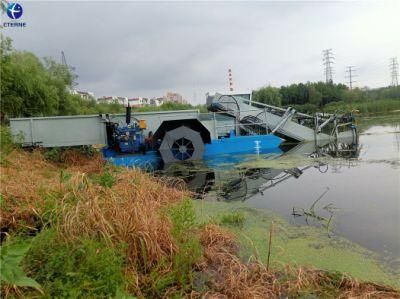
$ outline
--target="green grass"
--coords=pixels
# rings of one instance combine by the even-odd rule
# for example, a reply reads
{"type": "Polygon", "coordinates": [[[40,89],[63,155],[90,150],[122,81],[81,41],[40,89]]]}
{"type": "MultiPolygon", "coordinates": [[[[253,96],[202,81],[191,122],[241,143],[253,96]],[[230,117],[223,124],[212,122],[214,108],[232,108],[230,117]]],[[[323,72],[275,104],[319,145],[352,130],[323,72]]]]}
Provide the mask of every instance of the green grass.
{"type": "Polygon", "coordinates": [[[49,229],[41,232],[33,239],[32,245],[28,253],[23,262],[26,272],[38,282],[40,283],[47,297],[52,298],[81,298],[85,297],[100,298],[107,298],[115,295],[118,289],[122,287],[123,283],[123,263],[124,259],[122,251],[110,248],[103,243],[93,240],[87,239],[83,239],[79,242],[72,244],[66,243],[58,237],[53,230],[49,229]]]}
{"type": "Polygon", "coordinates": [[[183,201],[169,208],[168,213],[173,226],[172,230],[172,234],[178,245],[178,252],[173,259],[173,267],[172,274],[176,283],[181,286],[184,291],[192,285],[193,279],[193,275],[192,270],[194,265],[202,255],[202,248],[200,243],[193,231],[197,228],[196,221],[196,215],[194,207],[194,201],[190,199],[184,199],[183,201]]]}
{"type": "Polygon", "coordinates": [[[161,261],[157,266],[152,268],[146,279],[147,283],[146,287],[143,286],[143,293],[146,298],[159,298],[163,296],[167,290],[170,290],[169,296],[173,298],[182,298],[186,291],[190,290],[193,286],[193,266],[199,259],[202,255],[202,247],[194,231],[198,227],[195,220],[196,216],[192,199],[184,199],[183,201],[167,208],[165,212],[169,218],[172,224],[172,229],[171,233],[177,245],[177,250],[172,259],[172,264],[166,260],[161,261]],[[174,285],[176,290],[171,292],[174,285]]]}
{"type": "Polygon", "coordinates": [[[9,127],[8,127],[1,125],[0,128],[0,165],[7,165],[8,161],[7,156],[18,146],[13,143],[13,138],[10,130],[9,127]]]}
{"type": "Polygon", "coordinates": [[[221,217],[220,223],[221,225],[230,226],[243,227],[243,226],[245,222],[246,218],[243,212],[239,211],[232,211],[234,212],[222,214],[221,217]]]}
{"type": "Polygon", "coordinates": [[[357,126],[359,132],[362,132],[373,126],[399,126],[400,124],[400,111],[396,113],[393,113],[387,114],[376,116],[378,115],[372,116],[364,116],[356,118],[357,126]]]}
{"type": "Polygon", "coordinates": [[[116,180],[115,176],[114,175],[111,171],[106,170],[104,173],[100,174],[93,175],[92,179],[94,183],[98,184],[106,188],[110,188],[115,184],[116,180]]]}
{"type": "Polygon", "coordinates": [[[368,100],[367,99],[363,101],[344,101],[332,102],[325,105],[322,109],[316,105],[311,104],[309,103],[301,105],[289,105],[298,111],[303,113],[307,113],[311,114],[322,110],[329,113],[348,113],[354,111],[360,114],[369,115],[367,114],[372,114],[389,113],[395,111],[400,110],[400,99],[390,99],[368,100]]]}

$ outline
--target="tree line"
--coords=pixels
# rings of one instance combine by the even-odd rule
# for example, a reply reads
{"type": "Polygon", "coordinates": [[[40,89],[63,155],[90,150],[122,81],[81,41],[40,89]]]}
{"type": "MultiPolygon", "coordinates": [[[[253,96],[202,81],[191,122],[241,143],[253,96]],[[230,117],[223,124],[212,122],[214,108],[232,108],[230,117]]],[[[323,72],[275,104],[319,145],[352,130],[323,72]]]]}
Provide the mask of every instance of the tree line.
{"type": "Polygon", "coordinates": [[[400,87],[386,87],[375,89],[365,89],[355,88],[351,90],[344,84],[340,84],[320,82],[308,82],[306,83],[293,84],[286,86],[281,86],[280,88],[269,86],[265,86],[253,91],[253,100],[259,102],[276,106],[291,106],[296,108],[300,111],[307,112],[313,112],[326,109],[331,110],[332,107],[347,107],[352,104],[356,107],[369,102],[371,106],[379,104],[379,103],[370,103],[375,101],[381,101],[380,104],[384,105],[386,101],[397,103],[396,107],[400,108],[400,87]]]}

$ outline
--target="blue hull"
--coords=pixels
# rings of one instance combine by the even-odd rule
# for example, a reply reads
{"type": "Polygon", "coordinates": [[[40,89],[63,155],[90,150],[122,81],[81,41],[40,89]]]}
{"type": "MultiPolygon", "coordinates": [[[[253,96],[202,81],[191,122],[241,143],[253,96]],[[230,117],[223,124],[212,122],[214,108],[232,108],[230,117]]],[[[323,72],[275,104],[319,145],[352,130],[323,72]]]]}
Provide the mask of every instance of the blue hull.
{"type": "Polygon", "coordinates": [[[237,136],[215,140],[212,140],[212,144],[206,144],[205,147],[204,157],[226,154],[247,153],[251,153],[255,154],[270,150],[271,149],[278,148],[282,141],[283,140],[274,135],[253,135],[249,136],[237,136]]]}
{"type": "Polygon", "coordinates": [[[106,160],[117,166],[130,167],[135,167],[150,171],[158,169],[162,164],[162,159],[157,151],[149,151],[144,154],[136,153],[138,154],[127,154],[123,155],[117,154],[114,150],[103,148],[103,154],[106,160]]]}
{"type": "MultiPolygon", "coordinates": [[[[234,136],[216,140],[212,140],[211,144],[205,144],[205,149],[203,157],[204,161],[208,164],[214,164],[218,161],[230,161],[240,159],[240,154],[259,154],[276,153],[280,152],[279,146],[283,140],[273,135],[253,135],[251,136],[234,136]],[[229,155],[237,155],[235,157],[229,155]]],[[[103,152],[105,159],[117,166],[132,167],[137,167],[146,170],[157,170],[162,164],[162,159],[157,151],[149,151],[144,154],[133,154],[119,155],[113,150],[104,147],[103,152]]]]}

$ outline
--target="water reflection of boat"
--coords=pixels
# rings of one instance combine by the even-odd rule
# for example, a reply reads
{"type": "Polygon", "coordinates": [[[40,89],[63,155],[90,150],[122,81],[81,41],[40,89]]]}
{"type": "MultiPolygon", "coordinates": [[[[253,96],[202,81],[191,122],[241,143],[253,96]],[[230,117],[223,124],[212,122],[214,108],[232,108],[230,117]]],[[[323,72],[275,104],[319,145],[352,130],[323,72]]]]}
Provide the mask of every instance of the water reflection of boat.
{"type": "Polygon", "coordinates": [[[316,144],[314,142],[297,144],[293,145],[289,144],[284,144],[280,150],[259,155],[220,156],[197,163],[168,165],[164,169],[164,173],[170,176],[178,177],[184,180],[190,190],[207,199],[215,199],[229,201],[245,200],[250,197],[258,193],[263,194],[266,190],[284,182],[292,178],[298,179],[306,171],[311,168],[318,168],[321,173],[327,172],[330,163],[336,158],[348,159],[357,158],[359,153],[358,146],[352,139],[343,139],[338,142],[330,143],[328,142],[316,144]],[[299,165],[285,167],[284,163],[280,168],[279,163],[273,167],[269,167],[257,166],[257,162],[253,163],[249,166],[245,163],[260,158],[264,161],[272,162],[286,159],[296,157],[299,165]],[[302,158],[317,158],[313,159],[302,160],[302,158]]]}

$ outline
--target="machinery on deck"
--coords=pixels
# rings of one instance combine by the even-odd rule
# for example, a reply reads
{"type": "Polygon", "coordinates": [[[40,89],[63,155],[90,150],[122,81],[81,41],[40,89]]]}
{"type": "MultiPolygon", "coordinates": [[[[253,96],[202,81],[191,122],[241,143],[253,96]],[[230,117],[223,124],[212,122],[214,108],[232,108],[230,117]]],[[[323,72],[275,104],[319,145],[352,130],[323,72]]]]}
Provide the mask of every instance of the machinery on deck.
{"type": "Polygon", "coordinates": [[[317,144],[321,142],[347,136],[354,138],[357,136],[353,118],[336,115],[317,114],[313,116],[299,113],[289,107],[285,109],[251,101],[251,94],[227,95],[218,94],[207,98],[208,113],[201,113],[197,110],[133,113],[128,105],[125,115],[120,114],[112,115],[107,114],[83,116],[71,116],[20,118],[10,120],[11,129],[16,141],[25,146],[57,147],[91,145],[102,145],[104,157],[117,165],[157,168],[161,162],[166,164],[181,161],[200,160],[207,157],[219,155],[243,153],[258,154],[278,148],[283,139],[297,141],[313,141],[317,144]]]}
{"type": "Polygon", "coordinates": [[[143,130],[146,129],[146,123],[142,120],[138,120],[131,123],[131,108],[129,105],[126,109],[126,125],[119,125],[119,123],[110,121],[109,116],[107,116],[106,128],[108,148],[109,148],[121,153],[131,153],[131,154],[140,152],[145,153],[147,148],[146,147],[145,138],[143,134],[143,130]]]}

